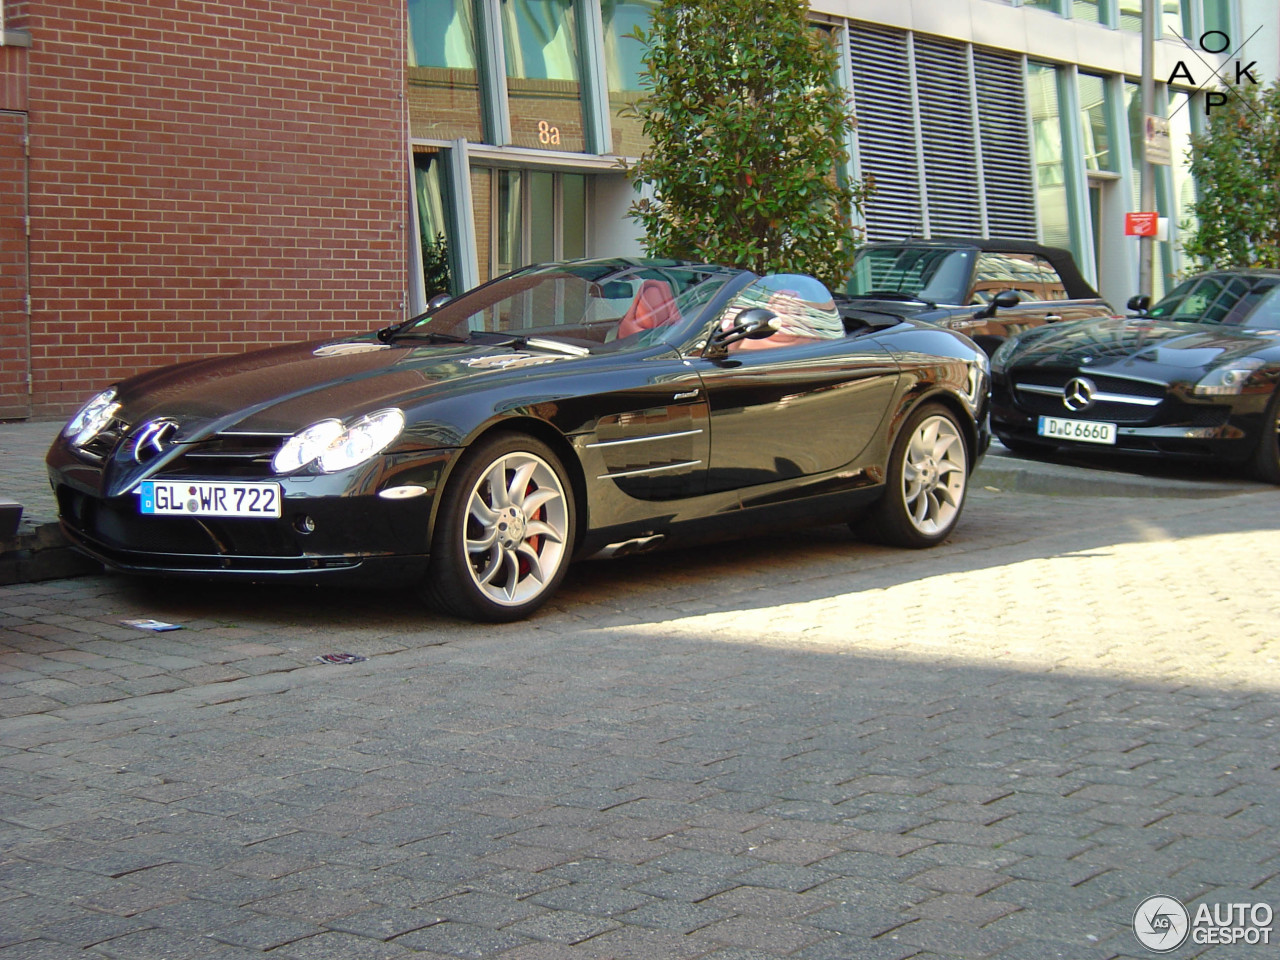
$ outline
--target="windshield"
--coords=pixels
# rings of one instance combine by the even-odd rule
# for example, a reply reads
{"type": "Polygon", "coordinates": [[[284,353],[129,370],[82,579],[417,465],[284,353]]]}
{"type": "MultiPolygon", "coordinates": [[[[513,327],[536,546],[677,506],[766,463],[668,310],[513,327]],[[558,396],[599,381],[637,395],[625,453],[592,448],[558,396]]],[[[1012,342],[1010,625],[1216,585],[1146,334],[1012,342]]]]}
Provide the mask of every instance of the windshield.
{"type": "Polygon", "coordinates": [[[1179,285],[1149,311],[1151,317],[1177,321],[1274,329],[1280,326],[1280,303],[1275,294],[1280,284],[1280,277],[1266,275],[1262,276],[1215,274],[1192,278],[1179,285]]]}
{"type": "Polygon", "coordinates": [[[396,333],[397,337],[432,337],[487,340],[489,335],[548,340],[579,346],[593,353],[663,342],[701,313],[703,307],[739,271],[674,263],[633,261],[584,261],[528,268],[490,282],[437,309],[432,315],[411,323],[396,333]]]}
{"type": "Polygon", "coordinates": [[[864,296],[877,292],[901,293],[934,303],[961,304],[967,301],[968,286],[977,252],[975,248],[901,245],[876,245],[862,248],[856,255],[853,274],[847,289],[850,296],[864,296]]]}

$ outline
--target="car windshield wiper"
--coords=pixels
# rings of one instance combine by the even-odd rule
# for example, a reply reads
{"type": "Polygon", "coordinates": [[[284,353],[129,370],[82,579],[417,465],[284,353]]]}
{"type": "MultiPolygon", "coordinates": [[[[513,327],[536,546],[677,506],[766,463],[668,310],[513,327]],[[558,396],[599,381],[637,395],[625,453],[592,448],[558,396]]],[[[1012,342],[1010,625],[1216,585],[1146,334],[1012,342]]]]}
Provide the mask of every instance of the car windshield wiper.
{"type": "Polygon", "coordinates": [[[935,302],[919,296],[901,291],[894,291],[878,290],[855,294],[848,294],[847,296],[854,299],[873,299],[922,303],[931,308],[937,307],[935,302]]]}
{"type": "Polygon", "coordinates": [[[381,340],[388,342],[399,338],[424,340],[434,343],[466,343],[469,339],[452,334],[427,329],[421,330],[397,328],[389,328],[385,331],[379,331],[378,335],[381,340]]]}
{"type": "Polygon", "coordinates": [[[519,349],[532,348],[552,351],[571,356],[587,356],[590,352],[589,348],[543,337],[528,337],[488,331],[473,331],[468,336],[468,341],[479,342],[495,346],[507,346],[519,349]]]}

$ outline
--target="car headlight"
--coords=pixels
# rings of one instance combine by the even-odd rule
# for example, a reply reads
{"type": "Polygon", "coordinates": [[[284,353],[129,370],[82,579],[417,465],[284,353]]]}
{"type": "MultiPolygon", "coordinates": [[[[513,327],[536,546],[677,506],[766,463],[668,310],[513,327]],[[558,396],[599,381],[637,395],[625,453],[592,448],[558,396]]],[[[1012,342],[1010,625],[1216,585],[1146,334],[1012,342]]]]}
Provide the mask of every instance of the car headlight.
{"type": "Polygon", "coordinates": [[[1194,385],[1192,393],[1198,396],[1240,395],[1252,374],[1265,364],[1261,358],[1244,358],[1231,361],[1213,369],[1194,385]]]}
{"type": "Polygon", "coordinates": [[[323,472],[331,473],[357,466],[380,453],[400,436],[404,427],[404,414],[398,408],[388,408],[368,415],[348,425],[334,419],[323,420],[311,425],[288,439],[273,458],[272,467],[276,473],[289,473],[315,461],[323,472]]]}
{"type": "Polygon", "coordinates": [[[1002,342],[990,359],[990,369],[992,373],[1002,373],[1009,359],[1012,355],[1016,348],[1016,340],[1013,338],[1008,338],[1002,342]]]}
{"type": "Polygon", "coordinates": [[[64,437],[71,438],[72,445],[81,446],[94,438],[105,428],[120,409],[121,405],[116,399],[118,390],[113,386],[101,392],[86,403],[68,422],[62,432],[64,437]]]}

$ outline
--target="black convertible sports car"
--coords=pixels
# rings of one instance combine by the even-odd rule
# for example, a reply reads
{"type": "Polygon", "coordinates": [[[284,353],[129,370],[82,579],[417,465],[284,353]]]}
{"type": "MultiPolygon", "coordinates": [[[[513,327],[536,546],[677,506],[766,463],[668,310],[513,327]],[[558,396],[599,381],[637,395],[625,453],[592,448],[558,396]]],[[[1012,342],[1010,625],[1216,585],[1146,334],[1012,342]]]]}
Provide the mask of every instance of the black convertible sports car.
{"type": "Polygon", "coordinates": [[[992,431],[1011,449],[1030,452],[1067,444],[1075,449],[1115,450],[1176,456],[1207,457],[1251,465],[1261,479],[1280,484],[1280,389],[1280,271],[1240,270],[1209,272],[1184,281],[1148,312],[1136,316],[1037,328],[1002,346],[993,357],[992,431]]]}
{"type": "Polygon", "coordinates": [[[248,578],[364,578],[379,583],[413,581],[445,612],[485,620],[516,620],[548,599],[573,557],[623,554],[678,539],[750,535],[774,523],[859,521],[875,539],[911,547],[934,545],[950,534],[963,507],[968,476],[986,448],[987,360],[969,339],[927,324],[838,304],[816,279],[673,262],[619,259],[534,266],[495,280],[404,324],[359,337],[294,345],[170,366],[114,385],[93,398],[66,425],[47,456],[64,529],[78,547],[116,569],[138,573],[248,578]]]}

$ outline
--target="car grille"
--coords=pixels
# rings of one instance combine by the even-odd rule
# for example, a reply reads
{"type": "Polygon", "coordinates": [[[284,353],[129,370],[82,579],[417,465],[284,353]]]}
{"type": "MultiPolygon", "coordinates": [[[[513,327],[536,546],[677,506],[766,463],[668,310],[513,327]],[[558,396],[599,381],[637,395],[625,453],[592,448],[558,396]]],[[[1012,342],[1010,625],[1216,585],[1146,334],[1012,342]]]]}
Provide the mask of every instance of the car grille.
{"type": "Polygon", "coordinates": [[[183,456],[167,466],[159,475],[200,475],[213,474],[236,477],[261,476],[270,474],[270,462],[289,434],[261,433],[226,431],[196,443],[184,445],[183,456]]]}
{"type": "Polygon", "coordinates": [[[1082,375],[1075,371],[1055,372],[1038,371],[1017,376],[1013,383],[1014,393],[1013,400],[1019,408],[1031,414],[1113,422],[1124,424],[1142,424],[1165,421],[1183,404],[1167,396],[1167,388],[1160,384],[1089,374],[1088,378],[1096,387],[1097,394],[1104,395],[1085,410],[1073,411],[1063,403],[1064,388],[1071,379],[1082,375]]]}

